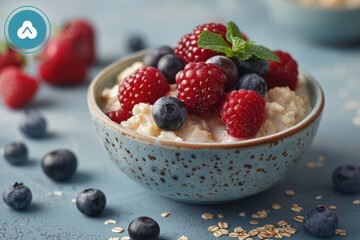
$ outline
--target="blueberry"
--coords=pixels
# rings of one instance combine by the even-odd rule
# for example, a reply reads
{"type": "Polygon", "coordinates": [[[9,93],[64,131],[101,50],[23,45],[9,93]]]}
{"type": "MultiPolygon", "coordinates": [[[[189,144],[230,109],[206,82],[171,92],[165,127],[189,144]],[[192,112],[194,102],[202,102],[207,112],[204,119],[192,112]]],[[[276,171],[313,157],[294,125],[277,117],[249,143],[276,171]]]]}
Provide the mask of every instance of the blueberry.
{"type": "Polygon", "coordinates": [[[34,138],[35,139],[44,137],[46,133],[46,128],[47,124],[45,119],[42,114],[37,111],[28,111],[25,113],[25,117],[21,120],[20,125],[20,131],[25,135],[30,138],[34,138]]]}
{"type": "Polygon", "coordinates": [[[9,144],[4,147],[4,157],[10,164],[15,165],[21,165],[27,162],[28,160],[28,150],[25,144],[21,142],[14,142],[9,144]]]}
{"type": "Polygon", "coordinates": [[[183,60],[181,58],[174,54],[167,54],[160,58],[157,67],[165,76],[170,84],[174,84],[176,82],[175,79],[176,74],[180,71],[184,69],[185,65],[183,62],[183,60]]]}
{"type": "Polygon", "coordinates": [[[312,235],[316,237],[329,237],[333,235],[338,226],[338,218],[335,212],[329,208],[325,206],[319,206],[314,209],[310,211],[305,215],[304,220],[304,226],[307,231],[312,235]]]}
{"type": "Polygon", "coordinates": [[[149,51],[145,56],[143,60],[145,66],[152,66],[156,68],[161,57],[162,57],[167,54],[174,54],[174,49],[169,46],[163,46],[156,48],[149,51]]]}
{"type": "Polygon", "coordinates": [[[4,191],[3,196],[3,201],[10,207],[15,210],[21,210],[25,208],[31,203],[32,199],[32,195],[31,191],[27,186],[22,183],[18,183],[16,182],[15,184],[10,186],[4,191]]]}
{"type": "Polygon", "coordinates": [[[42,166],[43,170],[47,176],[56,181],[66,181],[70,179],[74,174],[76,170],[77,166],[77,159],[75,155],[70,151],[66,150],[56,150],[46,154],[42,161],[42,166]]]}
{"type": "Polygon", "coordinates": [[[129,224],[128,229],[128,233],[131,239],[134,240],[157,240],[159,236],[160,232],[160,228],[157,222],[153,219],[149,217],[143,216],[135,219],[129,224]]]}
{"type": "Polygon", "coordinates": [[[237,68],[234,62],[230,59],[224,56],[215,56],[210,58],[205,62],[208,63],[212,63],[218,66],[224,70],[226,77],[227,75],[227,80],[226,89],[231,89],[238,80],[239,77],[237,68]]]}
{"type": "Polygon", "coordinates": [[[146,48],[146,45],[145,40],[143,36],[138,34],[134,34],[130,36],[127,41],[127,46],[130,52],[136,52],[146,48]]]}
{"type": "Polygon", "coordinates": [[[76,200],[76,205],[79,211],[84,214],[88,216],[98,216],[104,209],[106,205],[106,198],[103,192],[97,189],[88,188],[90,189],[86,189],[79,194],[76,200]]]}
{"type": "Polygon", "coordinates": [[[167,131],[174,131],[182,127],[186,120],[187,112],[184,103],[178,99],[174,97],[167,96],[159,99],[154,103],[152,113],[153,118],[156,125],[161,129],[167,131]]]}
{"type": "Polygon", "coordinates": [[[332,175],[332,180],[335,187],[340,191],[348,193],[353,193],[360,192],[360,165],[355,165],[345,164],[335,169],[332,175]]]}
{"type": "Polygon", "coordinates": [[[251,74],[246,74],[240,78],[240,79],[235,86],[234,89],[237,90],[241,89],[252,90],[264,97],[267,91],[267,85],[264,79],[259,75],[254,73],[249,73],[251,74]]]}
{"type": "Polygon", "coordinates": [[[238,73],[240,77],[248,73],[255,73],[263,77],[266,75],[269,69],[269,65],[267,61],[260,59],[252,59],[244,61],[240,61],[236,59],[233,59],[233,60],[237,66],[238,72],[238,73]]]}

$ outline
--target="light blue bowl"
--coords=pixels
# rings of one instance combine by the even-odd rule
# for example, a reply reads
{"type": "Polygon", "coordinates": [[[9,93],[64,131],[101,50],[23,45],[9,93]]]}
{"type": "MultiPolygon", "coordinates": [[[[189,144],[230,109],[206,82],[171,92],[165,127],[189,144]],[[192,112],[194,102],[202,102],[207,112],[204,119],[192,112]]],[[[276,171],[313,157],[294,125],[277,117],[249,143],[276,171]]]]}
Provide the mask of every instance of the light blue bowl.
{"type": "Polygon", "coordinates": [[[331,9],[312,6],[306,6],[296,3],[296,0],[268,0],[263,2],[265,2],[269,12],[276,22],[288,30],[299,36],[307,38],[312,40],[331,43],[339,43],[360,41],[360,8],[341,8],[331,9]]]}
{"type": "Polygon", "coordinates": [[[310,147],[319,125],[324,104],[324,95],[318,83],[310,77],[306,77],[306,86],[309,92],[312,111],[304,120],[295,126],[283,132],[269,136],[233,143],[196,143],[178,142],[162,140],[152,137],[141,135],[111,121],[101,110],[101,93],[104,88],[114,86],[116,75],[134,62],[142,59],[144,53],[142,52],[117,61],[110,65],[97,75],[91,84],[88,91],[88,103],[95,129],[111,160],[129,177],[147,189],[157,194],[179,201],[197,203],[216,203],[238,199],[258,193],[272,186],[284,177],[300,160],[306,150],[310,147]]]}

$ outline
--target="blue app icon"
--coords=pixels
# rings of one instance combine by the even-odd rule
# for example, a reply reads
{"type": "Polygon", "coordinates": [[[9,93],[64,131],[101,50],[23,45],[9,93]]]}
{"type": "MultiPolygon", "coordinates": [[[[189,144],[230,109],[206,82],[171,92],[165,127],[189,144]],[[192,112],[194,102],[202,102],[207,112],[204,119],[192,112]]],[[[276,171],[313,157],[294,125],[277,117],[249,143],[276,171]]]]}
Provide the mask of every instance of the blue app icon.
{"type": "Polygon", "coordinates": [[[35,7],[31,6],[24,6],[16,9],[10,14],[6,20],[4,28],[5,37],[10,46],[17,51],[21,53],[32,53],[37,51],[44,47],[48,41],[50,37],[51,31],[51,26],[48,17],[39,9],[35,7]]]}

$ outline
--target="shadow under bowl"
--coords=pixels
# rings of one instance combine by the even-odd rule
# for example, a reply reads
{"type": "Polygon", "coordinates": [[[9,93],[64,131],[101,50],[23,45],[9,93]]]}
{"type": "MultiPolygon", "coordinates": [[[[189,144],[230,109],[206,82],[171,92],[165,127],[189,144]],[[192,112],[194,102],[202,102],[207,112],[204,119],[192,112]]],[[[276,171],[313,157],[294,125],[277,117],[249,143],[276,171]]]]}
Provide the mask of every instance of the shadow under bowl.
{"type": "Polygon", "coordinates": [[[155,193],[178,201],[204,204],[225,202],[246,197],[257,193],[269,188],[283,178],[300,160],[304,153],[310,146],[318,129],[324,104],[324,96],[320,86],[315,80],[304,74],[305,84],[308,91],[312,110],[304,120],[288,130],[272,135],[254,139],[230,143],[198,143],[169,141],[139,134],[111,121],[101,110],[102,104],[101,93],[104,88],[114,86],[116,82],[116,75],[136,61],[141,61],[144,55],[144,51],[138,53],[119,60],[107,67],[96,76],[88,90],[88,103],[95,129],[109,156],[116,166],[122,170],[125,174],[145,188],[155,193]]]}

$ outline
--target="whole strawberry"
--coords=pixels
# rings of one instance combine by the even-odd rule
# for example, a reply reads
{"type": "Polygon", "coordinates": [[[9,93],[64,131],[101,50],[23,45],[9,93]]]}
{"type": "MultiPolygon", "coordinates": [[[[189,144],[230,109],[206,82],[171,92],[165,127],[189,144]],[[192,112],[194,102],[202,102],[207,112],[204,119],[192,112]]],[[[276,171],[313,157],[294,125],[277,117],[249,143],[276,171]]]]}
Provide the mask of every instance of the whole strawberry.
{"type": "Polygon", "coordinates": [[[133,106],[139,103],[147,103],[152,104],[161,97],[162,97],[171,89],[166,78],[159,70],[153,67],[147,66],[148,67],[143,67],[137,70],[129,76],[120,84],[119,89],[118,98],[120,102],[122,109],[128,111],[132,111],[133,106]]]}
{"type": "Polygon", "coordinates": [[[29,76],[22,72],[19,68],[12,66],[8,66],[1,71],[0,76],[0,92],[3,100],[6,106],[10,108],[19,108],[23,107],[29,103],[33,99],[35,95],[38,90],[38,84],[37,80],[29,76]]]}
{"type": "Polygon", "coordinates": [[[60,34],[65,36],[69,38],[75,45],[76,49],[79,53],[84,59],[86,63],[90,65],[94,62],[96,57],[95,42],[95,32],[93,27],[91,23],[83,19],[76,19],[68,21],[60,34]]]}
{"type": "Polygon", "coordinates": [[[265,101],[260,95],[255,92],[250,90],[241,89],[237,91],[233,91],[226,96],[223,103],[220,114],[221,114],[221,121],[226,125],[227,129],[229,135],[238,138],[249,138],[254,136],[258,131],[260,127],[264,121],[265,115],[265,101]]]}
{"type": "Polygon", "coordinates": [[[216,52],[198,47],[198,40],[201,33],[205,30],[212,31],[210,32],[221,34],[224,40],[226,40],[226,26],[222,24],[208,23],[209,24],[204,24],[196,27],[192,32],[184,36],[178,43],[175,48],[175,54],[182,58],[185,64],[192,62],[204,62],[211,57],[219,54],[216,52]]]}
{"type": "Polygon", "coordinates": [[[223,98],[225,86],[227,81],[224,71],[215,64],[202,62],[195,63],[190,63],[185,66],[184,70],[180,71],[176,76],[176,81],[178,85],[177,92],[177,98],[183,101],[188,111],[199,115],[202,117],[211,117],[218,104],[220,104],[223,98]]]}
{"type": "Polygon", "coordinates": [[[265,75],[265,80],[269,89],[276,87],[288,87],[292,90],[296,89],[298,77],[298,67],[297,62],[293,59],[289,53],[281,51],[274,51],[279,58],[280,58],[280,62],[269,61],[269,70],[266,76],[265,75]]]}
{"type": "Polygon", "coordinates": [[[7,45],[6,41],[4,41],[0,43],[0,73],[5,67],[10,66],[14,66],[20,68],[21,68],[25,65],[25,61],[23,56],[15,51],[7,45]]]}
{"type": "Polygon", "coordinates": [[[43,80],[50,84],[57,85],[72,85],[79,84],[85,81],[86,78],[88,65],[83,59],[83,57],[77,52],[76,47],[70,39],[60,35],[53,38],[49,41],[41,55],[40,60],[39,69],[39,73],[43,80]]]}

